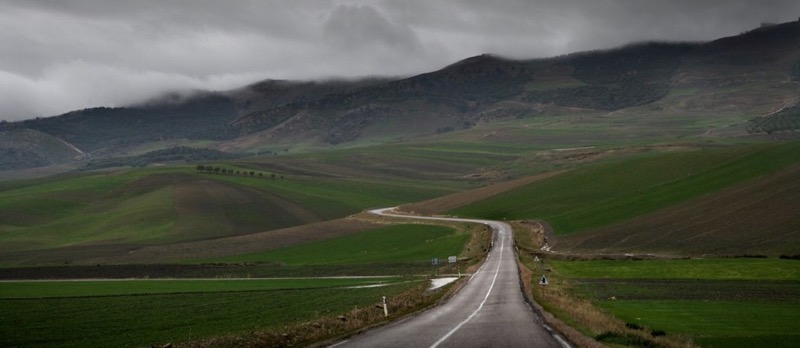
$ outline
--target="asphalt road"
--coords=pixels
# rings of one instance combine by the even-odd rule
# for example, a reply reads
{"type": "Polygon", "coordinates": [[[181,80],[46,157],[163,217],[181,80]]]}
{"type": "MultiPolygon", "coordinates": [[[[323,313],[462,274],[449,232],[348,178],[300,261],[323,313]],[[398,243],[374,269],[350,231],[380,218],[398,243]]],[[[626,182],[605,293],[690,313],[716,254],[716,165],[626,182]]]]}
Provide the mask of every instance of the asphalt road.
{"type": "Polygon", "coordinates": [[[456,347],[462,348],[477,347],[569,347],[567,343],[549,332],[524,300],[521,289],[516,259],[513,249],[512,229],[508,224],[496,221],[464,219],[419,217],[396,215],[385,213],[394,208],[388,208],[370,211],[375,214],[408,218],[476,222],[491,226],[495,231],[492,250],[484,264],[458,293],[444,304],[409,318],[352,337],[348,340],[334,344],[336,348],[351,347],[456,347]]]}

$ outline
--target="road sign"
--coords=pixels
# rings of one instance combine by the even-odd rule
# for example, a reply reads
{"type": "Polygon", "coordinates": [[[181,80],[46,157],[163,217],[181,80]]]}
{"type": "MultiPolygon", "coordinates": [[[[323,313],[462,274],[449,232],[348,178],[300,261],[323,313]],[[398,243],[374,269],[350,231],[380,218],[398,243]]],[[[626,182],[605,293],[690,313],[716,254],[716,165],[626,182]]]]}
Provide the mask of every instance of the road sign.
{"type": "Polygon", "coordinates": [[[547,277],[543,275],[540,280],[539,283],[541,285],[548,285],[549,283],[547,277]]]}
{"type": "Polygon", "coordinates": [[[457,256],[449,256],[448,259],[448,263],[456,263],[457,261],[457,256]]]}
{"type": "Polygon", "coordinates": [[[534,262],[540,262],[540,260],[537,255],[536,257],[535,255],[534,262]]]}
{"type": "Polygon", "coordinates": [[[437,258],[432,258],[432,264],[433,266],[437,266],[439,263],[439,259],[437,258]]]}

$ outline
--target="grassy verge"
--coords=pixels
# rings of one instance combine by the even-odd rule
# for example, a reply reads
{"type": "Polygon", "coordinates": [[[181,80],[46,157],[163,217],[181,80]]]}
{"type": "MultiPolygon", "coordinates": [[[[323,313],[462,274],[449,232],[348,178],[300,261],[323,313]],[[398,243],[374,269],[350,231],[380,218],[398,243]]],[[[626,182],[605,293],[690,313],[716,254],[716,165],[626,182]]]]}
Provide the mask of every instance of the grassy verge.
{"type": "Polygon", "coordinates": [[[552,277],[549,268],[544,267],[544,257],[540,258],[539,248],[544,244],[545,227],[540,223],[535,221],[515,221],[511,223],[515,233],[515,243],[517,247],[523,286],[527,296],[535,302],[534,307],[543,311],[542,316],[545,322],[559,332],[574,345],[578,347],[604,347],[594,338],[601,334],[612,333],[616,337],[623,337],[626,341],[622,342],[624,346],[631,341],[638,343],[648,343],[645,339],[626,329],[622,321],[609,315],[596,307],[590,302],[573,295],[569,290],[565,283],[552,277]],[[538,283],[543,275],[548,277],[549,285],[543,287],[538,283]]]}
{"type": "MultiPolygon", "coordinates": [[[[669,342],[690,342],[708,347],[793,346],[800,338],[798,332],[800,317],[800,270],[796,260],[738,258],[740,259],[713,259],[625,261],[548,261],[543,267],[553,285],[544,296],[537,296],[545,303],[556,303],[564,298],[572,298],[600,309],[600,315],[612,315],[625,325],[624,330],[592,331],[596,338],[606,343],[625,341],[622,337],[632,335],[665,345],[669,342]]],[[[564,306],[558,305],[556,311],[565,311],[564,306]]]]}

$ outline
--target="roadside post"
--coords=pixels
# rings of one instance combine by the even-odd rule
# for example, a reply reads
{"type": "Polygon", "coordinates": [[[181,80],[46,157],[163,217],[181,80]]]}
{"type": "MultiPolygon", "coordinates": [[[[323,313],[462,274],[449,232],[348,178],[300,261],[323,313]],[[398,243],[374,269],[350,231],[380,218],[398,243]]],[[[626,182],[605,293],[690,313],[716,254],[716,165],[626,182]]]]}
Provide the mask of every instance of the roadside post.
{"type": "Polygon", "coordinates": [[[549,282],[545,275],[543,275],[540,280],[539,283],[541,287],[542,293],[542,297],[546,296],[545,295],[545,286],[549,284],[549,282]]]}
{"type": "Polygon", "coordinates": [[[388,317],[388,309],[386,301],[386,296],[382,296],[383,300],[383,308],[385,316],[386,317],[388,317]]]}

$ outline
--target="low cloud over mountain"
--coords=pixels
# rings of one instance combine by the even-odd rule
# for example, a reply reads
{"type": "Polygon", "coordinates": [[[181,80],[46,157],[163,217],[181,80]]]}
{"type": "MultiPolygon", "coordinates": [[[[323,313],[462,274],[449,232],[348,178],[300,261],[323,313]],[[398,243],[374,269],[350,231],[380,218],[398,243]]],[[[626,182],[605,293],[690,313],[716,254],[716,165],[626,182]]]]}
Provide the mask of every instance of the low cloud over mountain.
{"type": "Polygon", "coordinates": [[[119,106],[142,101],[169,91],[187,89],[225,90],[266,78],[289,79],[316,79],[373,75],[409,75],[434,70],[459,59],[486,52],[516,58],[546,57],[577,51],[611,47],[642,40],[706,40],[740,33],[764,22],[790,21],[800,15],[800,2],[777,0],[766,6],[755,0],[717,1],[640,1],[636,0],[568,1],[505,1],[497,4],[478,1],[310,1],[238,1],[230,3],[211,1],[158,1],[130,2],[84,1],[7,1],[0,4],[0,120],[17,120],[50,115],[92,106],[119,106]]]}

